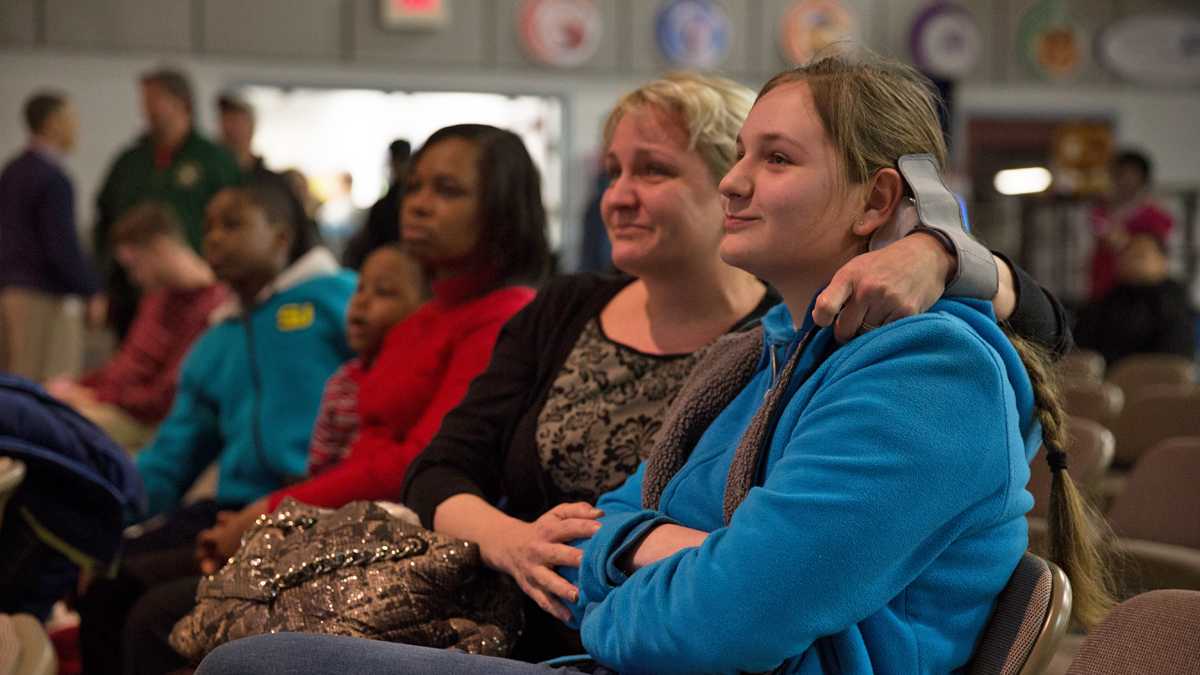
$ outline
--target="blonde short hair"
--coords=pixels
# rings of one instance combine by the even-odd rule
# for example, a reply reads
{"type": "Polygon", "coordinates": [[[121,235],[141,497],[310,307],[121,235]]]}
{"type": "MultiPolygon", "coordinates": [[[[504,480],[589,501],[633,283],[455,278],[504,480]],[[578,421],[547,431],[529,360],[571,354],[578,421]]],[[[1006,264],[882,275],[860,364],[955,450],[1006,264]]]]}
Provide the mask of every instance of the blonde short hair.
{"type": "Polygon", "coordinates": [[[718,182],[736,161],[736,137],[754,101],[753,91],[727,78],[688,72],[673,72],[624,95],[608,115],[603,128],[604,148],[609,146],[616,128],[625,114],[638,108],[649,107],[679,116],[685,126],[689,150],[699,154],[712,174],[714,182],[718,182]]]}

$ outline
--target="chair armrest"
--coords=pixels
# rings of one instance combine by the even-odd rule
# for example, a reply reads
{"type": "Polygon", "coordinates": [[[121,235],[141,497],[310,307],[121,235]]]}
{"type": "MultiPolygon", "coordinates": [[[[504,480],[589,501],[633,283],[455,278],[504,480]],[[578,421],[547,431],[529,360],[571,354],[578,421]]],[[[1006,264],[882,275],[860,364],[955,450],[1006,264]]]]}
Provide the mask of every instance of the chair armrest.
{"type": "Polygon", "coordinates": [[[1151,590],[1171,588],[1177,589],[1200,590],[1200,550],[1186,547],[1138,539],[1118,538],[1114,543],[1114,549],[1118,556],[1115,566],[1123,597],[1128,597],[1151,590]]]}

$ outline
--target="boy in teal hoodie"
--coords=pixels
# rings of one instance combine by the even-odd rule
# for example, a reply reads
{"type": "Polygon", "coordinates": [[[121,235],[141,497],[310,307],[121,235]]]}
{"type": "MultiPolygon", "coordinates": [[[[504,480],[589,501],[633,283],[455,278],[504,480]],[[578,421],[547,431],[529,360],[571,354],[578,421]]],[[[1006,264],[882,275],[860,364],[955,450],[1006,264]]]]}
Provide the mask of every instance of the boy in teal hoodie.
{"type": "Polygon", "coordinates": [[[204,229],[204,254],[219,279],[230,285],[234,298],[214,312],[214,325],[199,338],[182,365],[179,387],[172,408],[150,445],[135,458],[146,488],[149,514],[164,516],[165,523],[144,525],[126,542],[125,563],[116,579],[96,581],[80,600],[80,640],[85,672],[121,672],[120,635],[129,609],[147,587],[199,573],[194,541],[197,534],[215,523],[219,509],[239,508],[305,475],[309,438],[326,379],[352,354],[343,330],[346,308],[356,282],[354,274],[342,270],[328,249],[314,245],[313,229],[296,200],[282,184],[264,182],[226,189],[215,195],[207,208],[204,229]],[[214,461],[220,466],[216,499],[180,508],[181,497],[204,468],[214,461]]]}
{"type": "MultiPolygon", "coordinates": [[[[137,464],[146,486],[151,514],[170,511],[207,464],[217,460],[220,468],[216,500],[222,506],[239,507],[306,475],[308,441],[326,378],[352,354],[342,329],[347,304],[356,284],[352,273],[342,270],[328,250],[315,247],[293,262],[266,285],[253,284],[244,293],[235,279],[233,255],[244,256],[247,250],[218,243],[221,225],[206,225],[206,253],[219,276],[234,288],[238,297],[216,311],[213,326],[200,337],[182,367],[179,391],[173,407],[150,446],[137,456],[137,464]]],[[[224,193],[213,200],[220,207],[224,193]]]]}

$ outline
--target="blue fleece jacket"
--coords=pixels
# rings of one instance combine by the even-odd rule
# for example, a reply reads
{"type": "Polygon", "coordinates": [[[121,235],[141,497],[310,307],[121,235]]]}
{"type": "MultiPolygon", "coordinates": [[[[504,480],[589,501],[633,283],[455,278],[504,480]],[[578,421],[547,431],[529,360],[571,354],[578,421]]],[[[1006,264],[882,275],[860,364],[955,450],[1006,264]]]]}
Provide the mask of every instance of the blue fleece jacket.
{"type": "Polygon", "coordinates": [[[1014,349],[996,324],[990,303],[942,300],[930,311],[869,332],[833,352],[813,371],[812,366],[833,348],[833,332],[821,329],[806,347],[768,447],[764,475],[725,526],[721,515],[724,489],[735,448],[772,382],[769,349],[782,364],[812,327],[811,318],[797,331],[784,304],[764,317],[764,352],[753,380],[707,429],[686,463],[665,488],[657,511],[641,508],[642,469],[597,504],[605,511],[600,532],[579,544],[585,554],[577,575],[564,568],[582,593],[573,609],[586,648],[595,659],[624,673],[781,671],[791,673],[942,673],[967,663],[991,609],[1028,543],[1024,514],[1034,503],[1026,489],[1030,461],[1041,441],[1028,377],[1014,349]],[[706,541],[626,576],[616,564],[655,525],[669,522],[709,532],[706,541]]]}
{"type": "Polygon", "coordinates": [[[309,440],[325,381],[352,353],[345,340],[344,315],[357,278],[351,272],[321,273],[275,293],[244,314],[225,319],[202,333],[183,363],[178,390],[171,409],[150,446],[137,455],[137,464],[145,484],[151,515],[175,508],[181,496],[209,463],[219,460],[218,503],[235,507],[245,505],[305,475],[309,440]]]}

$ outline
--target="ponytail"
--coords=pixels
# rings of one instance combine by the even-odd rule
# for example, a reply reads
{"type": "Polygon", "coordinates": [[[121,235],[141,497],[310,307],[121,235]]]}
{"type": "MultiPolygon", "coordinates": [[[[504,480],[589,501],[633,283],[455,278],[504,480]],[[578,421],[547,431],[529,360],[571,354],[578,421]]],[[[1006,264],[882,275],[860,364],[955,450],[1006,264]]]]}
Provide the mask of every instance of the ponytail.
{"type": "Polygon", "coordinates": [[[1115,603],[1113,580],[1102,549],[1108,531],[1103,518],[1080,492],[1067,469],[1067,440],[1066,417],[1046,354],[1036,345],[1010,333],[1009,337],[1026,367],[1034,391],[1035,412],[1042,427],[1047,462],[1051,467],[1052,480],[1049,500],[1047,558],[1063,569],[1071,583],[1073,600],[1072,617],[1086,629],[1098,624],[1115,603]]]}

